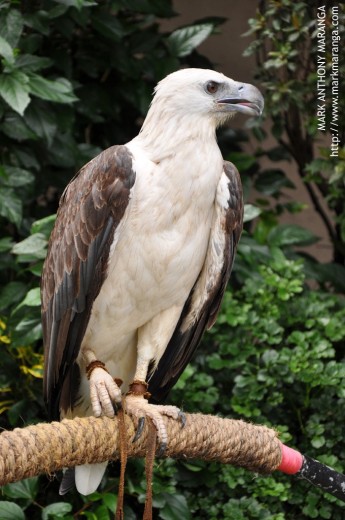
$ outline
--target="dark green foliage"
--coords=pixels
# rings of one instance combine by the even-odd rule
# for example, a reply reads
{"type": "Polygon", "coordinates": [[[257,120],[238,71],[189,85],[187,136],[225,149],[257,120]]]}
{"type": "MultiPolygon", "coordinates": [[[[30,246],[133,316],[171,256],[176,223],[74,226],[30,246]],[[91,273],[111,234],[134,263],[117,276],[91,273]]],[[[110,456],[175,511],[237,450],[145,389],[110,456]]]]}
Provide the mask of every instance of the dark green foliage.
{"type": "MultiPolygon", "coordinates": [[[[344,363],[345,345],[345,306],[341,298],[325,293],[308,290],[304,285],[302,262],[288,261],[279,249],[271,250],[271,259],[253,270],[240,290],[227,293],[217,323],[210,333],[192,368],[187,369],[174,390],[174,402],[185,402],[189,409],[247,419],[272,426],[280,432],[283,441],[344,471],[345,446],[342,431],[342,418],[345,412],[344,387],[345,367],[344,363]]],[[[255,479],[247,472],[229,467],[201,464],[195,465],[207,474],[204,485],[198,479],[197,494],[193,495],[192,502],[197,509],[196,518],[265,519],[343,518],[343,507],[332,498],[293,479],[282,476],[255,479]],[[217,483],[209,510],[204,502],[211,492],[213,477],[217,483]]],[[[194,461],[190,467],[183,466],[184,482],[193,481],[194,461]]],[[[245,256],[240,250],[238,264],[246,261],[245,256]]]]}
{"type": "MultiPolygon", "coordinates": [[[[59,196],[69,179],[84,162],[109,145],[123,143],[137,134],[157,81],[181,65],[211,66],[194,50],[224,19],[212,17],[163,35],[157,19],[174,16],[171,0],[78,0],[0,1],[0,284],[0,426],[10,428],[47,419],[41,398],[42,356],[38,282],[59,196]]],[[[242,236],[232,279],[232,289],[227,293],[216,326],[207,334],[194,362],[188,366],[168,400],[187,410],[243,418],[277,428],[283,441],[344,472],[345,449],[343,431],[344,405],[345,305],[339,293],[345,289],[344,267],[338,264],[320,265],[315,260],[297,253],[294,247],[314,243],[318,238],[302,227],[278,224],[281,213],[301,211],[304,207],[294,202],[281,202],[282,188],[295,189],[283,170],[277,167],[260,171],[261,148],[252,157],[242,152],[242,142],[248,139],[247,134],[229,129],[218,135],[224,156],[235,163],[242,174],[246,198],[253,186],[259,195],[255,206],[245,205],[246,229],[242,236]]],[[[166,520],[198,519],[273,520],[344,519],[344,509],[340,502],[305,483],[279,474],[263,478],[230,466],[193,461],[166,461],[156,463],[154,478],[154,518],[166,520]]],[[[285,111],[292,108],[305,118],[308,143],[314,139],[312,101],[305,106],[303,100],[311,94],[312,80],[302,83],[292,79],[273,88],[277,73],[301,70],[295,49],[307,41],[313,43],[314,4],[269,1],[251,25],[258,38],[251,50],[260,53],[269,37],[274,55],[263,54],[260,79],[267,87],[267,110],[274,118],[273,132],[278,144],[267,153],[272,162],[291,157],[291,149],[281,140],[285,111]]],[[[92,520],[112,519],[116,507],[119,465],[112,462],[100,490],[87,498],[74,493],[60,498],[57,481],[42,476],[3,487],[0,505],[0,519],[69,519],[85,517],[92,520]]],[[[335,209],[340,227],[343,219],[341,196],[342,166],[323,158],[310,160],[304,163],[305,180],[318,182],[324,174],[329,181],[326,201],[335,209]]],[[[130,460],[126,473],[125,520],[141,518],[145,500],[144,462],[130,460]]],[[[255,123],[252,129],[261,144],[265,135],[255,123]]],[[[343,246],[334,245],[338,255],[343,246]]]]}
{"type": "MultiPolygon", "coordinates": [[[[316,0],[299,2],[264,0],[260,4],[255,17],[249,20],[250,29],[247,34],[255,35],[255,39],[245,52],[246,56],[255,54],[257,65],[257,79],[266,89],[266,114],[272,118],[272,134],[280,145],[275,151],[276,158],[288,157],[296,162],[298,172],[304,182],[311,199],[311,203],[323,221],[334,249],[334,260],[343,266],[345,255],[345,214],[344,201],[345,151],[344,147],[345,133],[344,119],[340,115],[345,111],[345,99],[340,90],[336,96],[337,85],[332,83],[332,78],[341,82],[345,72],[345,63],[341,56],[341,44],[345,35],[345,4],[326,1],[322,4],[316,0]],[[318,97],[317,79],[318,58],[325,59],[325,73],[326,92],[324,101],[318,97]],[[334,119],[338,133],[339,143],[338,156],[332,156],[331,143],[331,124],[335,107],[339,110],[337,119],[334,119]],[[318,14],[323,15],[323,8],[326,16],[324,25],[325,35],[325,52],[320,52],[320,39],[317,34],[323,34],[323,26],[318,27],[318,14]],[[318,106],[325,104],[325,128],[321,131],[321,124],[317,117],[318,106]],[[320,193],[336,216],[334,223],[320,199],[320,193]],[[339,52],[339,64],[337,60],[336,44],[339,52]],[[333,24],[332,15],[336,16],[333,24]],[[335,63],[332,70],[332,59],[335,63]]],[[[256,128],[256,133],[260,137],[261,130],[256,128]]],[[[279,176],[275,176],[278,183],[279,176]]]]}

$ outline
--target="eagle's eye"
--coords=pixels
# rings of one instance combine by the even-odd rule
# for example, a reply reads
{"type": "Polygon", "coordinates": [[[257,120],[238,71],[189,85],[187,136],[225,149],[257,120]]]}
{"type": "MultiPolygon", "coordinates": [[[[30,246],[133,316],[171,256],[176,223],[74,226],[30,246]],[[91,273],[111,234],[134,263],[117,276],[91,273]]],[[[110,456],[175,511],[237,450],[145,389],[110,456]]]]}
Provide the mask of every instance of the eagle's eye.
{"type": "Polygon", "coordinates": [[[206,85],[206,89],[208,93],[213,94],[215,94],[217,91],[219,87],[219,84],[217,82],[213,81],[208,81],[206,85]]]}

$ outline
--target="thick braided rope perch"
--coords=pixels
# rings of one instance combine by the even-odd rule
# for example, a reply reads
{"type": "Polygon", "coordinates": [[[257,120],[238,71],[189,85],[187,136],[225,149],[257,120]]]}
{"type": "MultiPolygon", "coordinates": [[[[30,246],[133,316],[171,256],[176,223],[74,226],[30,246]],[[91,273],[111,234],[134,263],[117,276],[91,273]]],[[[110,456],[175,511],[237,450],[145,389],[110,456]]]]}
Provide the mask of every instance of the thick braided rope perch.
{"type": "MultiPolygon", "coordinates": [[[[119,430],[118,419],[88,417],[47,424],[43,423],[9,431],[5,431],[0,434],[0,486],[43,473],[50,475],[63,468],[89,463],[94,463],[119,458],[119,430]]],[[[261,474],[267,474],[277,469],[281,463],[282,457],[281,444],[277,436],[277,432],[264,426],[258,426],[241,421],[200,414],[186,414],[186,423],[183,428],[180,422],[166,418],[169,441],[164,457],[188,459],[200,459],[236,465],[261,474]]],[[[128,453],[129,457],[145,457],[148,432],[146,424],[140,439],[133,443],[136,425],[129,416],[125,415],[128,453]]]]}

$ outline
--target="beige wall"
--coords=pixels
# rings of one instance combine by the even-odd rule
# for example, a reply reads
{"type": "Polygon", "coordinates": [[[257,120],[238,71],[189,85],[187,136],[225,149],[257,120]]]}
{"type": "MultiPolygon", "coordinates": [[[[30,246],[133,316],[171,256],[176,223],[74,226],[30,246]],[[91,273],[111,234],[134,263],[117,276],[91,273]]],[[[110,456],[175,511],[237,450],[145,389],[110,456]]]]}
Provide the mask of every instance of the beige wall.
{"type": "MultiPolygon", "coordinates": [[[[200,52],[208,57],[212,62],[217,70],[237,80],[248,82],[253,82],[253,72],[255,65],[252,57],[246,58],[241,55],[250,42],[250,38],[241,36],[248,30],[248,18],[255,16],[257,3],[253,0],[174,0],[174,7],[179,16],[163,23],[163,29],[170,30],[208,16],[220,16],[225,17],[229,20],[220,27],[221,34],[212,36],[199,47],[200,52]]],[[[263,168],[274,168],[278,167],[284,170],[297,187],[297,190],[286,190],[285,201],[295,198],[308,206],[303,212],[297,215],[288,214],[282,218],[282,222],[302,225],[321,237],[321,241],[307,250],[321,261],[325,262],[331,260],[332,250],[326,231],[320,218],[313,209],[307,191],[296,173],[295,164],[284,161],[277,163],[271,163],[265,159],[261,163],[263,168]]],[[[267,149],[276,144],[270,137],[263,143],[263,147],[267,149]]],[[[246,121],[239,117],[236,122],[236,126],[241,125],[246,121]]],[[[253,142],[248,144],[248,152],[257,145],[253,142]]],[[[267,120],[265,127],[269,132],[270,124],[267,120]]],[[[251,196],[255,199],[255,193],[251,196]]]]}

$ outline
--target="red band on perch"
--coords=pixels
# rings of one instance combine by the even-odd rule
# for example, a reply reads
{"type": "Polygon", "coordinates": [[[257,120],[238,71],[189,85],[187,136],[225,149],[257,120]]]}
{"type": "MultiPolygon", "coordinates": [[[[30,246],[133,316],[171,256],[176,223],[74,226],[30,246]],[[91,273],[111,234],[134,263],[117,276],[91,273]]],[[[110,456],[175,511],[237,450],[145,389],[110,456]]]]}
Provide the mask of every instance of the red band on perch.
{"type": "Polygon", "coordinates": [[[303,462],[303,458],[302,454],[295,450],[281,443],[282,455],[282,460],[280,466],[276,469],[290,475],[297,473],[301,469],[303,462]]]}

